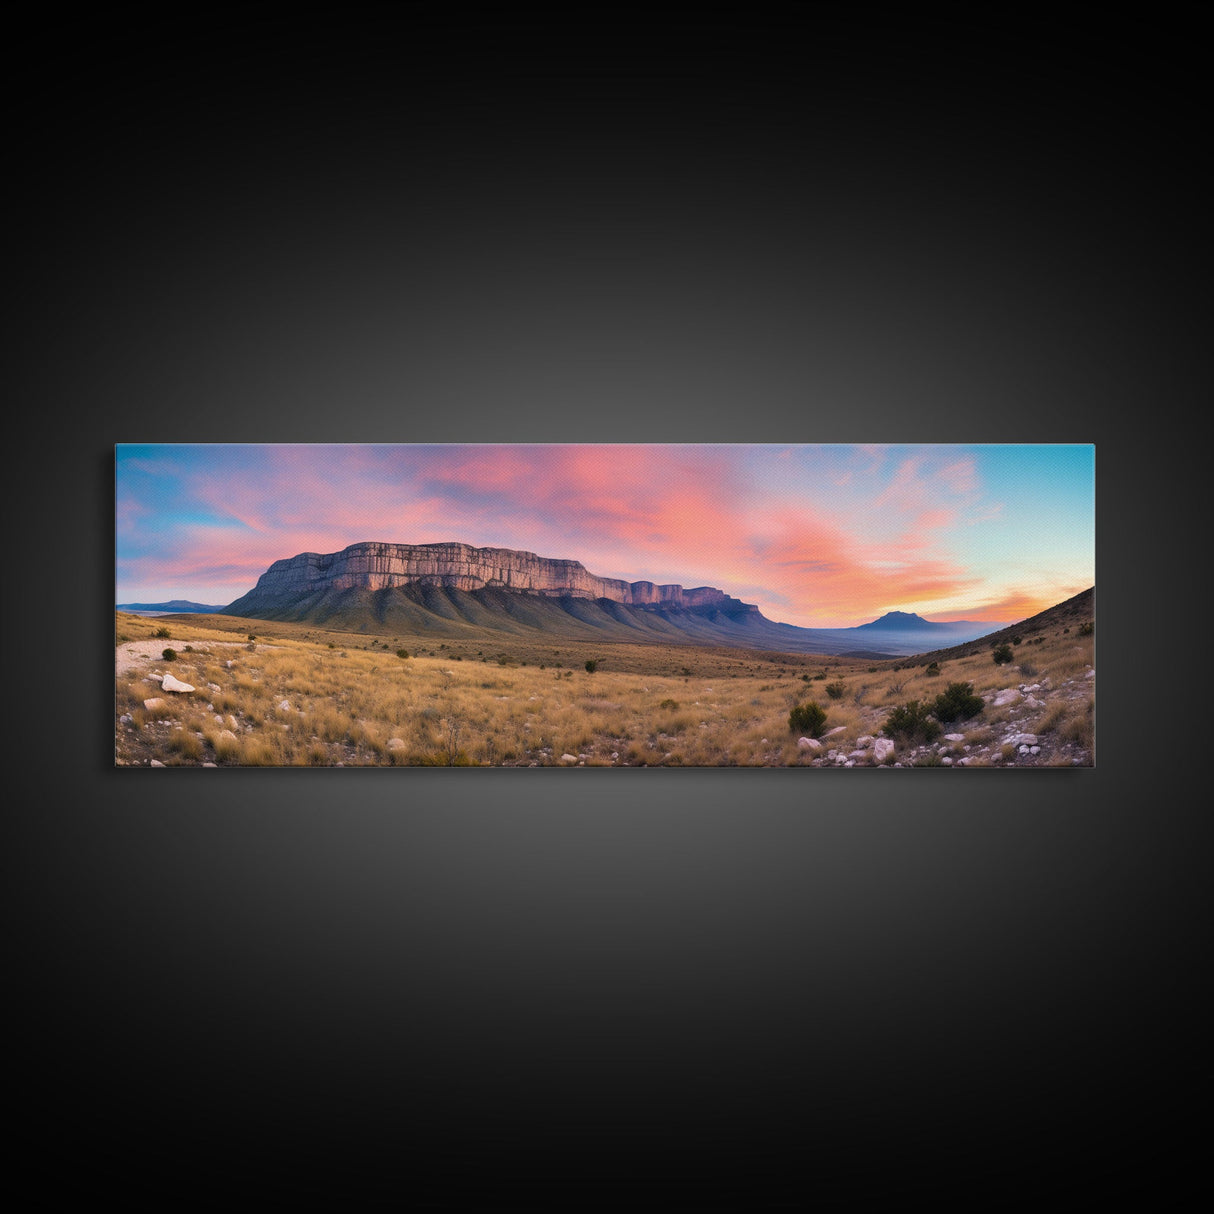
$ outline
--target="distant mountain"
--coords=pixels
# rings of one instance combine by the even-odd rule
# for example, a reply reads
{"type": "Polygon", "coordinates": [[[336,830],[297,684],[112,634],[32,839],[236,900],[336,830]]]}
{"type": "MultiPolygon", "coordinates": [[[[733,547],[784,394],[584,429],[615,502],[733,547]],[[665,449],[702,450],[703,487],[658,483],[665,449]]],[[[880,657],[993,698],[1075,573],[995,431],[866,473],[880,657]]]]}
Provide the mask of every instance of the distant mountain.
{"type": "Polygon", "coordinates": [[[957,633],[978,630],[985,633],[997,630],[1007,626],[1006,622],[954,621],[941,622],[929,621],[915,613],[894,610],[869,623],[857,626],[857,630],[869,630],[887,632],[935,631],[940,632],[950,631],[957,633]]]}
{"type": "Polygon", "coordinates": [[[116,604],[116,609],[135,612],[142,611],[151,611],[182,614],[193,613],[205,613],[212,614],[221,613],[225,608],[221,605],[208,605],[187,600],[175,599],[169,601],[157,603],[124,603],[116,604]]]}

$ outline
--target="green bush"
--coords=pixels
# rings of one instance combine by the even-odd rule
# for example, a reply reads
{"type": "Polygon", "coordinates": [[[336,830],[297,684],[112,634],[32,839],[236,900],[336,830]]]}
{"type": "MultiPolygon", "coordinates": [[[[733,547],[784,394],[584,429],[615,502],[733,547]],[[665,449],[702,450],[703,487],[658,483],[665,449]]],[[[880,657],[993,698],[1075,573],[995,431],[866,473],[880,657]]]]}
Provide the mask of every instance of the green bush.
{"type": "Polygon", "coordinates": [[[407,659],[409,655],[408,651],[403,647],[396,650],[396,656],[401,659],[407,659]]]}
{"type": "Polygon", "coordinates": [[[907,743],[934,741],[942,731],[941,725],[931,716],[928,708],[919,701],[915,700],[894,709],[883,725],[883,730],[887,737],[907,743]]]}
{"type": "Polygon", "coordinates": [[[815,738],[819,737],[823,731],[827,717],[826,710],[812,700],[807,704],[794,706],[789,715],[789,727],[791,732],[801,733],[807,736],[815,738]]]}
{"type": "Polygon", "coordinates": [[[177,656],[178,656],[175,650],[171,648],[165,648],[162,653],[162,657],[164,661],[169,662],[176,660],[177,656]]]}
{"type": "Polygon", "coordinates": [[[679,702],[670,697],[660,702],[659,707],[660,709],[673,711],[678,709],[680,706],[679,702]]]}
{"type": "Polygon", "coordinates": [[[1081,624],[1078,630],[1078,635],[1083,636],[1093,635],[1094,629],[1094,623],[1090,621],[1081,624]]]}
{"type": "Polygon", "coordinates": [[[826,684],[825,690],[831,699],[841,699],[845,691],[845,684],[841,681],[826,684]]]}
{"type": "Polygon", "coordinates": [[[163,626],[158,628],[154,635],[158,638],[169,639],[171,638],[171,631],[166,627],[163,626]]]}
{"type": "Polygon", "coordinates": [[[925,674],[928,676],[938,676],[941,672],[937,661],[933,661],[925,668],[925,674]]]}
{"type": "Polygon", "coordinates": [[[1010,645],[1005,643],[995,647],[992,654],[993,660],[997,666],[1011,662],[1013,658],[1013,652],[1010,645]]]}
{"type": "Polygon", "coordinates": [[[975,716],[983,710],[984,702],[980,696],[973,694],[972,684],[967,682],[950,683],[947,690],[936,697],[930,708],[931,714],[942,723],[968,719],[975,716]]]}
{"type": "Polygon", "coordinates": [[[592,674],[595,673],[598,667],[598,660],[587,660],[585,663],[585,668],[587,672],[592,674]]]}

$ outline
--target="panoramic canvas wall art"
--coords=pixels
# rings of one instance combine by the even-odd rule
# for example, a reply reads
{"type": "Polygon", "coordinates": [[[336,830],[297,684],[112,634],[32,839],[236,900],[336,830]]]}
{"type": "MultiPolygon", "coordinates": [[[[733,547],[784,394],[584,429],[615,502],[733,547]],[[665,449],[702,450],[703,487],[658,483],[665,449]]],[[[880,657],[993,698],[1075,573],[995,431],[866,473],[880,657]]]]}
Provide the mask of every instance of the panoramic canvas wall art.
{"type": "Polygon", "coordinates": [[[115,764],[124,767],[769,767],[817,769],[1093,767],[1095,702],[1095,452],[1092,444],[908,445],[483,445],[118,444],[115,449],[115,764]]]}

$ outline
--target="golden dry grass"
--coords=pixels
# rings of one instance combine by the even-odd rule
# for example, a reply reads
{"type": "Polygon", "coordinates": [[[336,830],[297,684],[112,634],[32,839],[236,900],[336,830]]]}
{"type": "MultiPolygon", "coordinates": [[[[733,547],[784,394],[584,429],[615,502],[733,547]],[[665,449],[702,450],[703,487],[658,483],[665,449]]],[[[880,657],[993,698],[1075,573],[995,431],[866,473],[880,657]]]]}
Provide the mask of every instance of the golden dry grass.
{"type": "MultiPolygon", "coordinates": [[[[1026,681],[1018,662],[996,667],[988,652],[942,662],[937,676],[915,659],[875,662],[737,650],[623,644],[508,647],[502,639],[433,646],[426,638],[341,634],[310,626],[208,617],[197,621],[117,614],[116,635],[128,641],[147,640],[166,628],[178,657],[130,671],[116,680],[115,717],[130,716],[116,728],[118,761],[273,766],[561,765],[611,766],[805,766],[832,748],[850,752],[861,735],[876,735],[893,707],[916,699],[928,703],[952,682],[969,681],[979,695],[1026,681]],[[792,707],[814,700],[827,712],[820,752],[800,750],[788,720],[792,707]],[[189,693],[165,693],[141,671],[171,672],[197,689],[189,693]],[[584,670],[585,654],[600,662],[594,674],[584,670]],[[163,698],[164,707],[148,710],[142,701],[163,698]],[[827,694],[825,675],[840,695],[827,694]],[[416,656],[398,658],[399,647],[416,656]]],[[[1033,680],[1079,680],[1093,659],[1094,639],[1056,633],[1021,656],[1033,680]]],[[[1094,706],[1087,687],[1080,703],[1058,703],[1045,712],[1040,729],[1080,746],[1092,747],[1094,706]]],[[[945,730],[963,733],[970,746],[991,745],[1013,710],[988,708],[977,718],[945,730]]]]}

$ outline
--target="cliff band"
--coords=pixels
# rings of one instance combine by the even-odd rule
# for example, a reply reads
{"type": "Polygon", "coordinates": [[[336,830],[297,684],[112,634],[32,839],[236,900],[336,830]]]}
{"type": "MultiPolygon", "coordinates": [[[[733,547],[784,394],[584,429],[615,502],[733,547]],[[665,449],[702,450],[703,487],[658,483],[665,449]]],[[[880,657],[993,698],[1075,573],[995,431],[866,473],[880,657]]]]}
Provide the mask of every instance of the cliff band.
{"type": "Polygon", "coordinates": [[[331,554],[304,553],[274,562],[250,592],[228,607],[236,613],[323,591],[358,589],[378,590],[415,584],[452,588],[465,591],[501,589],[557,598],[606,599],[631,606],[692,609],[716,606],[744,607],[716,587],[684,588],[679,585],[658,585],[647,581],[629,582],[592,575],[579,561],[543,558],[529,552],[500,548],[478,548],[458,542],[416,545],[363,541],[331,554]]]}

